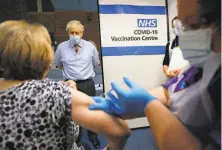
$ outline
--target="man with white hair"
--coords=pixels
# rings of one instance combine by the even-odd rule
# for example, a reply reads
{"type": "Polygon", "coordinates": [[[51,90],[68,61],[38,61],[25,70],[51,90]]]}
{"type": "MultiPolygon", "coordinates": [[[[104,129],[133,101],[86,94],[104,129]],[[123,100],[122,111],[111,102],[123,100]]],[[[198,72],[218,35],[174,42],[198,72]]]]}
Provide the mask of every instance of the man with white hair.
{"type": "MultiPolygon", "coordinates": [[[[81,21],[79,21],[75,20],[71,21],[67,24],[66,30],[69,36],[69,40],[65,41],[58,45],[55,56],[55,63],[58,68],[62,69],[63,77],[64,81],[71,80],[76,81],[77,89],[80,91],[90,96],[95,96],[96,92],[94,82],[92,78],[95,76],[94,67],[95,67],[101,64],[100,63],[97,49],[96,48],[92,43],[82,39],[84,30],[84,26],[79,22],[81,21]]],[[[89,131],[88,132],[88,136],[94,147],[96,149],[100,148],[100,143],[97,137],[97,134],[93,132],[89,131]]]]}

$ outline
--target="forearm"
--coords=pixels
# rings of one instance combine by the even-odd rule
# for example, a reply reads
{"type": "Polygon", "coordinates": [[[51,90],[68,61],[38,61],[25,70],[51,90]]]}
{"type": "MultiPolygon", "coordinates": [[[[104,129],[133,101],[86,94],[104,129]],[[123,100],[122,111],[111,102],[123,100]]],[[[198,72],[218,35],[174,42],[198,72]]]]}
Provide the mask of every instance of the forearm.
{"type": "Polygon", "coordinates": [[[100,66],[101,64],[99,59],[95,60],[94,59],[92,63],[94,68],[100,66]]]}
{"type": "Polygon", "coordinates": [[[123,150],[128,138],[130,135],[130,130],[128,127],[127,123],[123,120],[122,119],[111,116],[101,111],[90,111],[90,115],[89,113],[86,113],[90,110],[86,110],[88,106],[88,105],[85,107],[83,107],[77,112],[76,113],[73,111],[75,113],[75,117],[73,114],[73,120],[78,124],[85,128],[89,129],[89,130],[102,135],[107,139],[110,146],[110,150],[123,150]],[[81,117],[85,119],[82,119],[77,116],[83,116],[81,117]],[[86,114],[87,115],[82,115],[82,114],[86,114]]]}
{"type": "Polygon", "coordinates": [[[163,65],[163,70],[166,75],[167,75],[169,66],[165,65],[163,65]]]}
{"type": "Polygon", "coordinates": [[[171,113],[167,108],[158,101],[154,100],[154,101],[150,102],[146,108],[145,109],[145,113],[148,119],[156,140],[159,149],[162,150],[199,150],[201,149],[201,145],[199,141],[188,131],[176,117],[176,116],[171,113]]]}
{"type": "Polygon", "coordinates": [[[164,88],[162,86],[152,89],[148,90],[148,94],[149,93],[155,97],[163,104],[166,106],[168,105],[168,97],[167,99],[166,95],[164,91],[164,88]]]}
{"type": "Polygon", "coordinates": [[[128,137],[118,138],[112,137],[114,138],[108,138],[109,147],[108,145],[109,149],[110,150],[123,150],[128,139],[128,137]]]}
{"type": "Polygon", "coordinates": [[[95,68],[100,66],[102,64],[99,63],[97,64],[93,64],[94,69],[95,68]]]}
{"type": "Polygon", "coordinates": [[[88,96],[76,90],[71,90],[73,99],[72,104],[72,117],[75,122],[83,127],[88,129],[94,132],[99,133],[105,136],[108,140],[111,146],[115,148],[116,150],[121,149],[124,145],[130,134],[130,130],[128,127],[127,123],[123,120],[119,118],[109,115],[102,111],[90,111],[88,108],[89,104],[93,103],[94,101],[88,96]]]}

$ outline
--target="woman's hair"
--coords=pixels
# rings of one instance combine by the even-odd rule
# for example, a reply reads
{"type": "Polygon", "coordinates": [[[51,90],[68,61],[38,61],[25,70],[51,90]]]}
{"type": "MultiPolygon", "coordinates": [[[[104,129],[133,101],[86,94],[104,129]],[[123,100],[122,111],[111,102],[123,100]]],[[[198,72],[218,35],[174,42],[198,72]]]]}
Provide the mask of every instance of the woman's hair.
{"type": "Polygon", "coordinates": [[[221,31],[221,0],[200,0],[198,1],[200,5],[200,16],[203,23],[203,24],[212,25],[212,24],[218,29],[218,33],[222,32],[221,31]]]}
{"type": "Polygon", "coordinates": [[[171,26],[174,27],[173,22],[179,18],[176,16],[172,19],[171,24],[171,26]]]}
{"type": "Polygon", "coordinates": [[[0,24],[0,64],[4,71],[4,77],[7,79],[19,80],[42,79],[45,75],[48,70],[51,63],[53,59],[53,54],[52,50],[50,37],[46,28],[39,24],[30,24],[26,22],[22,21],[14,21],[10,25],[9,20],[0,24]]]}
{"type": "MultiPolygon", "coordinates": [[[[22,26],[26,25],[26,22],[24,21],[20,21],[19,25],[18,22],[19,21],[11,20],[0,24],[0,32],[1,30],[0,37],[0,41],[3,41],[5,37],[6,34],[15,30],[16,30],[22,26]]],[[[1,66],[0,64],[0,76],[1,78],[4,77],[4,70],[1,66]]],[[[2,50],[4,49],[0,48],[0,57],[2,54],[2,50]]],[[[3,43],[2,42],[2,47],[4,47],[3,43]]],[[[5,42],[4,43],[5,45],[5,42]]],[[[0,58],[1,59],[1,56],[0,58]]],[[[1,60],[0,61],[1,63],[1,60]]]]}
{"type": "MultiPolygon", "coordinates": [[[[10,33],[18,29],[27,25],[28,25],[27,22],[23,21],[19,21],[19,22],[14,20],[11,20],[7,21],[3,23],[0,24],[0,32],[1,30],[0,35],[0,41],[3,41],[5,38],[6,34],[10,33]]],[[[2,47],[0,50],[0,54],[2,49],[2,47]]],[[[3,46],[2,44],[4,43],[2,43],[1,46],[3,46]]],[[[6,44],[5,41],[4,44],[6,44]]]]}

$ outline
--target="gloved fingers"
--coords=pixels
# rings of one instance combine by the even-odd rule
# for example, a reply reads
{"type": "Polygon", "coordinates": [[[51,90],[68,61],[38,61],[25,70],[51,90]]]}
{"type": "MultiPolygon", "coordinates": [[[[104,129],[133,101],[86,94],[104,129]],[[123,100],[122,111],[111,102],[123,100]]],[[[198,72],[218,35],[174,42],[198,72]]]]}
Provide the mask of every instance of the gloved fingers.
{"type": "Polygon", "coordinates": [[[122,115],[124,112],[124,110],[117,106],[115,108],[115,115],[119,116],[117,117],[122,117],[122,115]]]}
{"type": "Polygon", "coordinates": [[[101,102],[103,98],[101,97],[91,97],[96,103],[100,103],[101,102]]]}
{"type": "Polygon", "coordinates": [[[106,94],[108,95],[108,96],[113,102],[118,104],[119,102],[119,101],[116,97],[115,95],[114,95],[110,92],[106,94]]]}
{"type": "Polygon", "coordinates": [[[112,89],[115,91],[118,97],[121,96],[123,96],[124,95],[126,91],[119,86],[120,85],[114,82],[111,82],[112,89]]]}
{"type": "Polygon", "coordinates": [[[124,112],[126,106],[125,105],[124,100],[123,100],[116,98],[116,96],[111,93],[109,93],[108,96],[110,98],[110,102],[111,100],[112,102],[115,107],[115,112],[118,114],[122,113],[123,112],[124,112]]]}
{"type": "Polygon", "coordinates": [[[126,77],[123,78],[123,79],[126,85],[130,88],[136,87],[135,86],[136,84],[132,81],[130,80],[126,77]]]}
{"type": "Polygon", "coordinates": [[[90,104],[88,107],[89,110],[100,110],[105,111],[106,110],[104,104],[102,103],[97,103],[95,104],[90,104]]]}

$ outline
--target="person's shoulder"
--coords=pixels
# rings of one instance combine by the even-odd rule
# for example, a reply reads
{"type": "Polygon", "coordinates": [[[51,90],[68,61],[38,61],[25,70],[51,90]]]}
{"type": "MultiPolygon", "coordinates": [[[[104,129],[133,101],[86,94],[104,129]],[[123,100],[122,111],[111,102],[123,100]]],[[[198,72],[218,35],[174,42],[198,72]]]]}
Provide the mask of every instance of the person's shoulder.
{"type": "MultiPolygon", "coordinates": [[[[70,88],[68,86],[61,82],[57,82],[47,78],[43,80],[34,80],[24,83],[26,89],[22,91],[23,95],[25,95],[28,97],[38,99],[38,103],[35,104],[46,104],[50,105],[50,111],[56,111],[57,118],[61,118],[63,116],[64,112],[67,112],[71,114],[71,107],[72,97],[70,88]]],[[[70,117],[71,118],[70,116],[65,116],[68,117],[71,121],[70,117]]]]}
{"type": "Polygon", "coordinates": [[[87,46],[88,47],[95,49],[96,49],[96,48],[93,43],[89,42],[91,41],[84,40],[83,41],[87,46]]]}
{"type": "Polygon", "coordinates": [[[69,91],[69,90],[68,86],[64,84],[61,82],[57,82],[47,78],[43,80],[35,80],[29,81],[24,83],[24,86],[31,87],[28,89],[36,89],[48,92],[49,93],[60,92],[64,92],[64,90],[69,91]]]}
{"type": "Polygon", "coordinates": [[[82,40],[84,43],[85,44],[88,46],[93,44],[89,41],[82,39],[82,40]]]}
{"type": "Polygon", "coordinates": [[[35,80],[29,81],[26,83],[25,83],[24,87],[26,87],[26,89],[29,89],[29,93],[33,93],[39,97],[49,98],[49,97],[53,96],[56,101],[67,101],[67,103],[70,103],[71,95],[71,91],[68,85],[65,84],[61,82],[57,82],[47,78],[43,80],[35,80]]]}
{"type": "Polygon", "coordinates": [[[58,45],[58,48],[61,48],[68,45],[69,44],[69,40],[65,41],[64,41],[58,45]]]}
{"type": "Polygon", "coordinates": [[[50,85],[58,83],[52,80],[53,79],[46,78],[42,80],[32,80],[25,82],[24,83],[24,84],[29,85],[34,84],[32,85],[40,86],[44,84],[50,85]]]}

